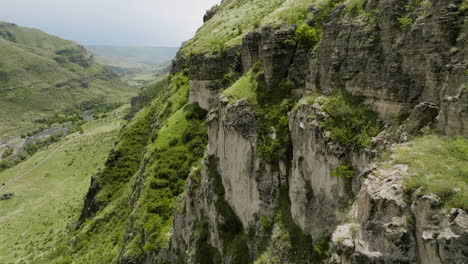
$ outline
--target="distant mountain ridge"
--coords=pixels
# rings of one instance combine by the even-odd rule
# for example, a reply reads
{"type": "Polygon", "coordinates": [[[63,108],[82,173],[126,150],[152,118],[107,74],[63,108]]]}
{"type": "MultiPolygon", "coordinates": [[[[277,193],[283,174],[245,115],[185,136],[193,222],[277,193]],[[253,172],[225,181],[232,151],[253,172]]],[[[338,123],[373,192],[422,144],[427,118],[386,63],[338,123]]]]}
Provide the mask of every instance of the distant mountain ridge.
{"type": "Polygon", "coordinates": [[[96,104],[103,104],[117,102],[126,102],[135,93],[134,89],[125,84],[118,79],[116,74],[109,69],[96,63],[94,57],[85,50],[83,46],[71,41],[65,40],[36,29],[23,27],[7,22],[0,22],[0,137],[10,137],[37,128],[37,121],[49,118],[55,114],[70,110],[75,110],[84,106],[91,107],[96,104]]]}

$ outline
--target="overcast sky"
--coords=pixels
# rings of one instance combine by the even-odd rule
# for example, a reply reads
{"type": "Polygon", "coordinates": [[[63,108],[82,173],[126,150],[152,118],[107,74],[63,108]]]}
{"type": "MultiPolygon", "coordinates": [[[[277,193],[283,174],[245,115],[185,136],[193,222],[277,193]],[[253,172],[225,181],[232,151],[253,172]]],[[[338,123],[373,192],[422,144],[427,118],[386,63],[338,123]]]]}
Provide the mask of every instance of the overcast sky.
{"type": "Polygon", "coordinates": [[[98,45],[165,46],[179,46],[181,42],[190,39],[194,34],[197,28],[203,24],[202,19],[205,11],[215,4],[219,4],[220,0],[0,0],[1,4],[0,11],[0,21],[12,22],[22,26],[38,28],[48,33],[86,45],[98,45]]]}

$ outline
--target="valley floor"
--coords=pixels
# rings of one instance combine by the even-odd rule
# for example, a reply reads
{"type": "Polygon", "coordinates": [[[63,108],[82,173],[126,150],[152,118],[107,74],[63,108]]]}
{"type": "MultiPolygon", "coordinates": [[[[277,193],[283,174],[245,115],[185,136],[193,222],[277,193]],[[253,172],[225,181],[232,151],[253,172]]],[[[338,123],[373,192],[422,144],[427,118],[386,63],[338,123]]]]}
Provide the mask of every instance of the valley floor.
{"type": "Polygon", "coordinates": [[[90,122],[83,126],[84,133],[74,133],[51,145],[46,149],[39,151],[27,160],[16,166],[0,173],[0,195],[7,193],[14,193],[13,198],[8,200],[0,200],[0,263],[6,264],[21,263],[28,263],[43,254],[47,253],[66,232],[78,215],[83,202],[83,197],[89,187],[90,177],[103,167],[105,160],[117,137],[118,133],[124,122],[122,118],[129,106],[125,106],[116,110],[106,118],[90,122]]]}

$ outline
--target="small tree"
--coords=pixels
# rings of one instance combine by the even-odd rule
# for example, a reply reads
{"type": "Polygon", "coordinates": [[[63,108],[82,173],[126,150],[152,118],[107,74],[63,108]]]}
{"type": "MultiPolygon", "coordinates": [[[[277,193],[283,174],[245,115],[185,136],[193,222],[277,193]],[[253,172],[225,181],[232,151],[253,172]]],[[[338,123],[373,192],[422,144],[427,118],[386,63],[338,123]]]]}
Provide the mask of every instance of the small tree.
{"type": "Polygon", "coordinates": [[[307,47],[310,48],[314,47],[320,40],[321,36],[321,31],[312,27],[307,24],[303,24],[297,29],[296,33],[296,37],[298,42],[307,47]]]}

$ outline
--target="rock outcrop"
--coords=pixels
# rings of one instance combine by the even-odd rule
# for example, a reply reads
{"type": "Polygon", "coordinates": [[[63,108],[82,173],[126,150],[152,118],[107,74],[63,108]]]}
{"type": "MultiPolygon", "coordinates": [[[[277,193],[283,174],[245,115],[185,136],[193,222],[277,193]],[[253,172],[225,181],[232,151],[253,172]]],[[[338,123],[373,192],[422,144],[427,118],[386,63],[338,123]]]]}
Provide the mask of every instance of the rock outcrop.
{"type": "Polygon", "coordinates": [[[280,27],[264,27],[258,30],[253,31],[245,36],[242,46],[242,64],[245,72],[249,70],[256,62],[262,62],[264,67],[266,84],[273,89],[275,87],[283,80],[287,73],[296,49],[295,36],[296,26],[285,25],[280,27]]]}
{"type": "MultiPolygon", "coordinates": [[[[459,70],[462,59],[464,37],[461,25],[464,17],[456,7],[459,1],[440,1],[412,12],[417,16],[411,29],[403,29],[396,18],[409,14],[398,1],[376,1],[367,2],[363,10],[370,16],[356,18],[345,14],[345,3],[337,7],[324,22],[320,48],[309,51],[296,42],[295,26],[265,27],[254,30],[245,36],[240,49],[234,48],[240,56],[208,57],[204,55],[191,60],[191,80],[190,102],[197,102],[206,109],[213,109],[208,124],[210,141],[205,155],[216,157],[218,171],[222,181],[226,199],[245,229],[256,226],[260,216],[273,216],[279,197],[279,186],[285,183],[289,185],[290,212],[295,224],[315,241],[323,237],[332,236],[329,263],[461,263],[467,259],[462,246],[466,241],[466,212],[456,209],[444,214],[436,197],[414,195],[411,201],[406,200],[402,180],[408,169],[404,164],[385,170],[372,163],[378,148],[359,150],[347,149],[334,142],[320,124],[328,117],[319,105],[302,104],[288,115],[292,149],[291,159],[280,163],[289,166],[282,170],[269,167],[254,153],[257,146],[257,119],[247,101],[242,100],[232,104],[220,97],[213,81],[235,68],[246,74],[259,61],[263,65],[266,86],[275,90],[284,78],[288,78],[302,94],[317,93],[329,94],[337,87],[342,87],[352,95],[365,97],[364,101],[388,121],[406,109],[411,109],[405,123],[390,142],[401,142],[429,125],[448,135],[465,135],[465,113],[458,105],[466,105],[465,94],[466,76],[459,70]],[[358,170],[352,184],[343,179],[332,175],[334,170],[349,163],[358,170]],[[357,200],[353,203],[349,202],[355,194],[357,200]],[[439,220],[431,220],[436,214],[439,220]]],[[[223,247],[223,241],[219,239],[214,202],[210,198],[214,191],[206,183],[208,166],[205,165],[201,192],[195,197],[185,193],[185,214],[176,214],[174,246],[185,245],[184,250],[191,248],[187,217],[194,226],[195,219],[207,217],[213,240],[208,244],[218,249],[223,247]]],[[[255,255],[255,250],[250,247],[251,255],[255,255]]]]}
{"type": "Polygon", "coordinates": [[[190,80],[190,87],[189,102],[192,103],[196,102],[204,109],[208,110],[214,107],[217,103],[217,97],[221,89],[226,88],[225,86],[230,83],[231,79],[242,72],[242,65],[240,64],[239,51],[239,47],[235,47],[223,52],[212,54],[202,54],[191,57],[188,64],[190,80]]]}
{"type": "Polygon", "coordinates": [[[379,169],[371,173],[364,182],[355,202],[349,214],[350,221],[337,227],[333,234],[332,241],[334,252],[329,263],[465,263],[467,255],[463,245],[466,245],[468,236],[467,213],[459,209],[452,209],[448,212],[442,211],[440,198],[432,194],[419,196],[417,191],[409,202],[405,197],[405,193],[402,186],[404,177],[408,172],[408,167],[404,165],[396,165],[388,169],[379,169]]]}
{"type": "Polygon", "coordinates": [[[205,23],[211,19],[218,11],[220,6],[216,5],[214,6],[208,10],[206,12],[203,18],[203,22],[205,23]]]}
{"type": "MultiPolygon", "coordinates": [[[[285,78],[295,83],[293,93],[305,94],[316,93],[329,94],[337,87],[341,87],[354,96],[361,96],[386,122],[404,111],[410,112],[404,124],[388,139],[389,143],[404,142],[408,137],[429,126],[449,135],[466,135],[465,111],[459,105],[466,105],[466,77],[461,71],[464,37],[461,27],[464,17],[456,7],[460,1],[440,1],[412,12],[418,17],[410,29],[403,29],[396,18],[409,14],[398,1],[376,1],[367,2],[363,10],[370,16],[357,18],[345,14],[345,3],[337,7],[324,22],[320,49],[308,50],[296,43],[295,26],[268,26],[254,30],[245,36],[240,47],[233,48],[239,56],[209,57],[202,55],[191,60],[191,81],[190,102],[197,102],[206,109],[212,109],[208,123],[209,133],[201,191],[188,191],[183,198],[185,206],[184,212],[175,214],[173,247],[188,250],[195,245],[190,235],[197,219],[207,218],[211,238],[207,243],[216,248],[224,248],[219,232],[213,185],[209,185],[207,157],[216,157],[218,172],[222,180],[226,200],[246,230],[257,226],[261,216],[274,216],[281,185],[287,183],[289,187],[290,212],[295,224],[315,241],[324,237],[331,237],[329,263],[462,263],[468,259],[462,245],[466,242],[466,212],[457,208],[443,214],[437,197],[413,195],[411,201],[406,200],[402,184],[408,169],[404,164],[381,170],[373,161],[379,148],[358,150],[345,148],[334,142],[320,124],[328,117],[320,105],[302,104],[288,115],[292,149],[290,160],[283,161],[276,169],[269,166],[256,155],[257,141],[257,119],[246,99],[232,104],[220,97],[215,80],[232,71],[247,73],[258,61],[263,65],[266,86],[275,90],[285,78]],[[352,183],[332,175],[334,170],[348,163],[358,171],[352,183]]],[[[256,254],[254,248],[249,247],[251,257],[256,254]]],[[[223,263],[233,263],[224,258],[223,263]]],[[[258,229],[253,237],[260,235],[258,229]]]]}

